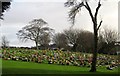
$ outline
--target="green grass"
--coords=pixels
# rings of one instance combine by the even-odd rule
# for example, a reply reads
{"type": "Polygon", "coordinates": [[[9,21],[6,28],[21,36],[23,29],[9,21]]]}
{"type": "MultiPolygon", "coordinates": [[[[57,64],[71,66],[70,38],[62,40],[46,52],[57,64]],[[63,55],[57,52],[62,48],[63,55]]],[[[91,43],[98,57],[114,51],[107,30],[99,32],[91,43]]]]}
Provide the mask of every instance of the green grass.
{"type": "Polygon", "coordinates": [[[43,64],[31,62],[14,61],[8,60],[2,60],[0,58],[0,61],[2,61],[2,70],[3,74],[116,74],[118,73],[118,69],[117,68],[113,70],[108,70],[104,67],[101,67],[97,68],[97,71],[98,72],[94,73],[89,72],[90,68],[86,67],[69,66],[63,65],[59,65],[47,64],[43,64]]]}

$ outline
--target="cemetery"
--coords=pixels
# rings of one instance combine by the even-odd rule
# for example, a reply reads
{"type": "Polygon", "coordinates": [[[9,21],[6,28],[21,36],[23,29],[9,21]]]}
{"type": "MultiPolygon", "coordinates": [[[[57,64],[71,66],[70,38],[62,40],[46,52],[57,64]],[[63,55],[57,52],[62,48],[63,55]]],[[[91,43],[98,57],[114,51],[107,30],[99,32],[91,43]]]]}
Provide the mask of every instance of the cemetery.
{"type": "MultiPolygon", "coordinates": [[[[30,49],[32,50],[24,49],[4,49],[6,50],[2,50],[1,59],[2,57],[3,63],[4,63],[3,66],[3,75],[4,73],[4,66],[9,69],[9,67],[7,67],[7,66],[13,62],[12,66],[11,64],[10,67],[19,67],[18,68],[22,65],[21,69],[22,68],[27,67],[32,68],[39,67],[39,69],[42,69],[44,67],[51,66],[51,70],[56,67],[57,70],[55,71],[64,71],[66,71],[62,73],[65,74],[63,73],[69,73],[70,70],[72,74],[76,73],[74,74],[78,73],[82,73],[80,71],[81,68],[85,69],[86,72],[89,68],[90,70],[92,59],[92,54],[87,53],[75,52],[66,51],[56,50],[36,50],[30,49]],[[63,66],[65,66],[65,68],[67,68],[67,71],[66,69],[64,70],[64,67],[63,66]],[[31,65],[33,65],[34,63],[35,67],[31,65]],[[69,69],[71,68],[76,68],[74,69],[69,69]],[[57,67],[61,67],[62,68],[57,68],[57,67]],[[42,68],[40,67],[42,64],[42,68]],[[7,64],[5,63],[4,62],[7,62],[7,64]],[[17,64],[18,62],[18,66],[17,64]],[[54,65],[56,66],[53,66],[54,65]]],[[[116,73],[118,72],[118,66],[120,65],[120,61],[118,60],[118,56],[116,55],[110,55],[102,54],[98,54],[97,63],[98,72],[104,72],[109,73],[107,72],[116,73]],[[99,70],[99,68],[101,69],[103,70],[99,70]]],[[[56,72],[57,74],[61,73],[62,72],[56,72]]],[[[29,74],[31,72],[25,72],[29,74]]],[[[55,72],[50,72],[54,74],[55,72]]],[[[45,68],[49,70],[49,68],[45,68]]],[[[42,72],[37,72],[40,73],[42,72]]],[[[48,74],[50,73],[49,71],[48,74]]],[[[9,71],[8,73],[10,73],[9,71]]],[[[35,71],[34,73],[36,73],[35,71]]],[[[43,71],[42,73],[44,73],[43,71]]]]}

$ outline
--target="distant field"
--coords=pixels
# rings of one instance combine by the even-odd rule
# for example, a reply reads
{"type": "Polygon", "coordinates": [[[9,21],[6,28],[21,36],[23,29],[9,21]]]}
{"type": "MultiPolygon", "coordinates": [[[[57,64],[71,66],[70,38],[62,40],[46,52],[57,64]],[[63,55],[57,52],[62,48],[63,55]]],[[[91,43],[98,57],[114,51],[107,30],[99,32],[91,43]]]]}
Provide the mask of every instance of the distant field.
{"type": "Polygon", "coordinates": [[[14,61],[8,60],[4,60],[0,59],[0,63],[2,60],[2,73],[5,74],[116,74],[118,73],[118,69],[117,68],[112,70],[108,70],[104,67],[99,67],[97,68],[97,72],[95,73],[87,72],[91,69],[87,67],[70,66],[62,65],[48,64],[44,64],[29,62],[14,61]]]}

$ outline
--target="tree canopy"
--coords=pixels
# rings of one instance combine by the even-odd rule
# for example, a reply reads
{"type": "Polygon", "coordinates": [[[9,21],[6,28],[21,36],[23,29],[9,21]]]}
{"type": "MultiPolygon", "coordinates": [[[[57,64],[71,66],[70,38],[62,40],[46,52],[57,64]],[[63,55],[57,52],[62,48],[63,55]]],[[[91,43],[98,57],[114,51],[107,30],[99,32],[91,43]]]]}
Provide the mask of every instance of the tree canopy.
{"type": "Polygon", "coordinates": [[[38,46],[47,43],[45,42],[49,42],[49,39],[50,38],[43,38],[45,37],[49,37],[49,33],[52,32],[53,29],[52,29],[48,27],[48,23],[42,19],[35,19],[30,22],[28,23],[30,24],[24,27],[20,30],[19,30],[17,34],[18,38],[24,41],[29,40],[31,40],[35,42],[37,48],[38,50],[38,46]],[[47,39],[48,39],[48,40],[44,40],[47,39]]]}

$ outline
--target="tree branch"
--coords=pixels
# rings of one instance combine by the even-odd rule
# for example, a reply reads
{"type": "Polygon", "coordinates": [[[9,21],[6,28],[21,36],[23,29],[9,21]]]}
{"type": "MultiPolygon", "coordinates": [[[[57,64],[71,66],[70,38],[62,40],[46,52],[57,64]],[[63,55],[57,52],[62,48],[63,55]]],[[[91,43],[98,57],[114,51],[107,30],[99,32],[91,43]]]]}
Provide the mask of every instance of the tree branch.
{"type": "Polygon", "coordinates": [[[103,21],[101,19],[99,26],[97,27],[97,31],[98,31],[103,21]]]}
{"type": "Polygon", "coordinates": [[[98,8],[97,6],[95,14],[94,16],[97,23],[97,18],[98,10],[99,10],[101,6],[100,1],[102,0],[99,0],[98,4],[98,8]]]}
{"type": "Polygon", "coordinates": [[[95,22],[91,9],[87,1],[86,3],[85,1],[86,5],[84,5],[89,12],[90,15],[92,19],[92,20],[94,24],[95,22]]]}

